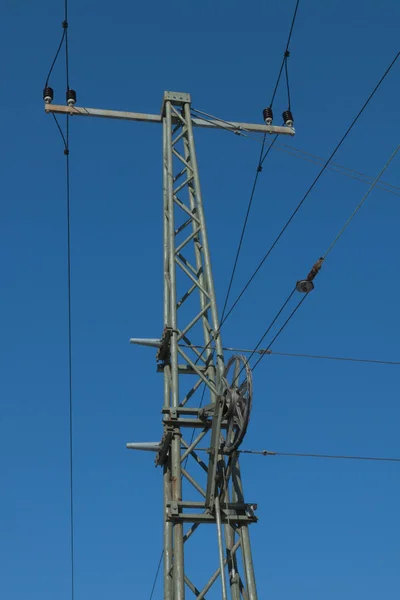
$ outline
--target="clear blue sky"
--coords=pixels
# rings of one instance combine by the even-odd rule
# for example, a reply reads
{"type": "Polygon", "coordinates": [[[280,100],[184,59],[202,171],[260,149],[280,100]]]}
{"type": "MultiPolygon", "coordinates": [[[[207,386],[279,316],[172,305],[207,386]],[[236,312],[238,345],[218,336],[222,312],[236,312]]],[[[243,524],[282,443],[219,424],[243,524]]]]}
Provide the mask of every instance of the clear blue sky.
{"type": "MultiPolygon", "coordinates": [[[[73,369],[75,470],[76,600],[148,599],[162,544],[162,479],[150,456],[130,453],[123,448],[128,441],[159,439],[161,431],[162,378],[156,375],[154,353],[128,345],[130,336],[157,337],[162,329],[162,261],[161,130],[155,126],[81,119],[72,122],[71,145],[73,369]]],[[[70,599],[65,165],[61,140],[51,118],[43,113],[41,89],[61,33],[62,1],[13,2],[5,0],[0,9],[0,41],[2,53],[1,144],[2,157],[0,239],[2,262],[1,310],[0,515],[0,595],[8,600],[66,600],[70,599]]],[[[164,89],[192,92],[194,106],[227,119],[261,122],[261,109],[268,104],[286,40],[294,1],[132,3],[123,1],[70,0],[70,75],[80,105],[158,113],[164,89]]],[[[251,530],[260,600],[398,599],[400,583],[400,465],[387,463],[364,463],[285,458],[245,457],[242,462],[247,499],[259,503],[259,523],[251,530]]],[[[244,447],[285,451],[399,456],[399,367],[345,363],[267,356],[254,373],[254,410],[244,447]]],[[[398,281],[400,197],[375,189],[328,259],[313,293],[274,346],[281,351],[399,360],[398,281]]],[[[325,158],[329,154],[398,49],[400,5],[394,1],[302,0],[291,46],[290,70],[297,135],[289,144],[325,158]]],[[[295,283],[322,254],[368,187],[363,183],[327,171],[224,328],[223,344],[252,348],[295,283]]],[[[217,291],[221,306],[256,166],[259,144],[221,132],[197,131],[198,153],[217,291]]],[[[237,293],[317,173],[318,166],[278,151],[272,152],[261,175],[233,293],[237,293]]],[[[339,164],[375,176],[399,141],[399,63],[335,158],[339,164]]],[[[64,61],[59,62],[51,81],[58,102],[64,103],[64,61]]],[[[400,187],[399,158],[385,174],[385,180],[400,187]]],[[[282,86],[275,103],[277,115],[287,106],[282,86]]],[[[200,540],[197,560],[208,554],[210,546],[200,540]]],[[[161,579],[154,598],[161,600],[161,579]]]]}

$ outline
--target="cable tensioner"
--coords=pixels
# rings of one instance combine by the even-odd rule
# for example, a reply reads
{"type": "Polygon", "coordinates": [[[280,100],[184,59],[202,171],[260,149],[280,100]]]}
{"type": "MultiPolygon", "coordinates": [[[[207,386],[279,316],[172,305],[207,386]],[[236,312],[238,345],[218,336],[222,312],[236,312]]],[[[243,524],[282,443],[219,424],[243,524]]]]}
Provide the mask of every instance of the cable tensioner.
{"type": "Polygon", "coordinates": [[[313,281],[316,276],[319,272],[321,268],[324,261],[324,257],[320,257],[316,263],[315,263],[307,276],[305,280],[299,280],[296,284],[296,288],[298,292],[304,293],[308,293],[314,289],[313,281]]]}

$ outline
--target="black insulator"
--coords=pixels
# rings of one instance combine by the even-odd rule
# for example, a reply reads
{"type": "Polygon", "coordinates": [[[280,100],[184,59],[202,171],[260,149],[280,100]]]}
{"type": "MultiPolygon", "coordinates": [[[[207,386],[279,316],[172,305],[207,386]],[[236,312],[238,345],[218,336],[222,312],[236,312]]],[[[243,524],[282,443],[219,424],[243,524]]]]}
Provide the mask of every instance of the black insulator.
{"type": "Polygon", "coordinates": [[[76,94],[75,90],[71,89],[68,89],[66,93],[66,99],[67,103],[69,106],[73,106],[76,102],[76,94]]]}
{"type": "Polygon", "coordinates": [[[273,112],[271,107],[268,107],[263,110],[263,117],[264,121],[268,124],[271,124],[273,119],[273,112]]]}
{"type": "Polygon", "coordinates": [[[54,92],[52,88],[48,86],[46,86],[43,91],[43,98],[46,103],[51,103],[53,100],[54,96],[54,92]]]}
{"type": "Polygon", "coordinates": [[[292,126],[294,121],[292,113],[290,110],[285,110],[282,115],[284,123],[289,126],[292,126]]]}

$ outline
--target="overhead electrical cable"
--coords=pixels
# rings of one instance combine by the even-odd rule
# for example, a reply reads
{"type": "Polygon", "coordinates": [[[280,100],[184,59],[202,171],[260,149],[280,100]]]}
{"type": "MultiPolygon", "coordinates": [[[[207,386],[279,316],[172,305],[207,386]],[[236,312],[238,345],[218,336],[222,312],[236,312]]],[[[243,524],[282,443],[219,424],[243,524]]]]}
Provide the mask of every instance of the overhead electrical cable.
{"type": "MultiPolygon", "coordinates": [[[[296,287],[295,286],[289,295],[261,337],[240,371],[236,377],[235,381],[239,380],[241,374],[249,363],[252,357],[256,354],[258,349],[278,319],[279,317],[294,295],[296,291],[296,287]]],[[[268,352],[276,340],[286,327],[304,301],[308,294],[304,294],[299,301],[268,345],[264,353],[260,355],[258,359],[252,368],[253,372],[261,360],[268,352]]]]}
{"type": "MultiPolygon", "coordinates": [[[[294,11],[289,33],[285,50],[281,64],[276,83],[271,99],[270,106],[272,108],[282,74],[284,68],[287,68],[287,60],[289,57],[290,51],[289,53],[289,48],[294,26],[296,18],[300,0],[297,0],[294,11]]],[[[288,94],[289,110],[290,108],[290,95],[288,83],[288,78],[287,81],[288,94]]]]}
{"type": "MultiPolygon", "coordinates": [[[[235,275],[239,259],[246,230],[251,209],[260,173],[262,172],[262,166],[270,152],[276,141],[279,135],[275,135],[274,139],[265,152],[264,151],[267,134],[264,132],[261,150],[257,165],[256,171],[248,204],[238,244],[224,303],[221,318],[221,323],[223,322],[235,275]]],[[[287,59],[289,54],[289,48],[300,0],[297,0],[290,27],[288,38],[286,44],[283,61],[280,69],[270,105],[271,109],[279,83],[283,67],[287,63],[287,59]]],[[[288,96],[289,100],[289,110],[290,108],[290,100],[289,83],[287,79],[288,96]]]]}
{"type": "MultiPolygon", "coordinates": [[[[265,144],[267,150],[273,145],[274,150],[285,153],[293,157],[301,159],[316,165],[326,162],[326,158],[320,156],[288,144],[283,144],[275,143],[275,139],[271,142],[265,144]]],[[[233,126],[234,124],[211,115],[212,121],[202,117],[198,117],[206,121],[211,123],[217,128],[229,131],[234,134],[238,134],[242,137],[248,137],[255,140],[262,145],[264,134],[249,131],[244,128],[236,129],[233,126]],[[220,125],[214,121],[219,121],[227,126],[220,125]]],[[[359,171],[344,166],[338,163],[331,161],[326,169],[363,183],[370,183],[373,179],[371,176],[359,171]]],[[[387,192],[400,196],[400,187],[381,180],[377,187],[387,192]]],[[[203,114],[208,114],[201,111],[197,111],[203,114]]]]}
{"type": "MultiPolygon", "coordinates": [[[[331,160],[336,154],[353,128],[390,72],[400,55],[399,51],[393,59],[370,94],[334,149],[322,167],[317,176],[302,198],[293,212],[256,268],[234,302],[224,316],[217,331],[214,335],[214,339],[218,336],[222,327],[234,310],[269,256],[311,192],[328,166],[331,160]]],[[[196,360],[196,364],[204,353],[210,346],[212,342],[211,340],[196,360]]],[[[376,181],[372,183],[375,185],[376,181]]]]}
{"type": "Polygon", "coordinates": [[[297,357],[312,359],[319,359],[337,361],[345,361],[352,362],[373,364],[392,365],[400,366],[400,361],[388,361],[372,359],[366,359],[351,357],[342,357],[322,355],[315,355],[294,353],[290,353],[274,351],[266,351],[260,350],[257,352],[262,353],[270,354],[278,356],[297,357]]]}
{"type": "Polygon", "coordinates": [[[395,64],[400,54],[399,51],[387,68],[350,125],[347,129],[312,183],[300,201],[266,253],[254,271],[236,299],[226,314],[222,322],[226,320],[231,314],[246,291],[281,238],[292,221],[319,180],[329,164],[331,160],[336,154],[372,99],[379,88],[395,64]]]}
{"type": "MultiPolygon", "coordinates": [[[[340,460],[371,461],[382,462],[393,462],[400,463],[400,457],[383,457],[369,456],[347,455],[335,455],[316,453],[304,453],[284,452],[264,450],[243,450],[239,449],[234,452],[240,454],[270,456],[294,457],[309,458],[331,459],[340,460]]],[[[201,452],[209,452],[209,448],[196,448],[196,451],[201,452]]]]}
{"type": "MultiPolygon", "coordinates": [[[[253,183],[252,189],[248,203],[246,212],[237,248],[233,266],[223,307],[221,319],[221,323],[223,321],[232,286],[238,262],[246,229],[257,185],[258,179],[262,169],[261,162],[264,152],[266,138],[265,134],[263,140],[255,176],[253,183]]],[[[276,135],[268,151],[271,149],[277,138],[276,135]]]]}
{"type": "Polygon", "coordinates": [[[398,145],[382,169],[373,182],[368,190],[354,210],[345,223],[329,247],[324,256],[324,260],[331,251],[350,223],[365,201],[379,180],[381,176],[390,164],[396,155],[400,148],[400,145],[398,145]]]}
{"type": "Polygon", "coordinates": [[[63,25],[63,31],[60,42],[58,47],[54,58],[48,73],[45,83],[45,88],[48,86],[49,80],[53,70],[64,42],[66,34],[66,29],[63,25]]]}
{"type": "MultiPolygon", "coordinates": [[[[370,187],[337,235],[321,259],[321,265],[338,241],[360,208],[374,188],[382,175],[394,159],[400,147],[400,145],[398,145],[376,177],[370,187]]],[[[259,357],[252,368],[253,372],[263,358],[267,353],[297,311],[310,293],[307,291],[302,297],[282,326],[267,347],[265,351],[259,357]]],[[[255,354],[273,325],[296,291],[296,286],[285,301],[277,315],[268,327],[247,360],[246,364],[248,364],[253,355],[255,354]]],[[[244,366],[239,374],[243,371],[244,366]]]]}
{"type": "Polygon", "coordinates": [[[149,600],[152,600],[154,593],[160,570],[164,554],[164,550],[162,550],[160,556],[154,580],[152,585],[152,589],[149,598],[149,600]]]}
{"type": "MultiPolygon", "coordinates": [[[[69,474],[70,544],[71,578],[71,598],[74,600],[75,590],[74,547],[74,485],[73,444],[73,391],[72,368],[72,322],[71,299],[71,228],[70,191],[70,164],[69,157],[70,151],[69,147],[70,143],[70,124],[69,115],[66,116],[66,132],[64,133],[56,116],[52,113],[53,118],[63,142],[66,168],[65,174],[66,186],[66,219],[67,247],[66,251],[67,255],[67,318],[68,360],[69,430],[69,474]]],[[[69,88],[69,57],[68,34],[68,0],[64,0],[64,20],[62,24],[63,32],[57,51],[52,63],[45,82],[44,95],[45,102],[51,102],[53,98],[53,90],[49,87],[49,80],[63,45],[65,46],[65,57],[67,100],[68,101],[72,98],[75,102],[76,95],[74,91],[69,88]]]]}
{"type": "MultiPolygon", "coordinates": [[[[374,359],[369,359],[350,357],[342,357],[326,355],[317,355],[301,353],[294,353],[274,351],[266,348],[262,349],[248,349],[229,347],[223,347],[222,350],[228,352],[246,354],[263,354],[286,357],[295,357],[311,359],[319,359],[337,361],[343,361],[363,363],[400,366],[400,361],[390,361],[374,359]]],[[[205,347],[198,345],[191,345],[180,344],[181,347],[190,348],[202,349],[205,347]]]]}

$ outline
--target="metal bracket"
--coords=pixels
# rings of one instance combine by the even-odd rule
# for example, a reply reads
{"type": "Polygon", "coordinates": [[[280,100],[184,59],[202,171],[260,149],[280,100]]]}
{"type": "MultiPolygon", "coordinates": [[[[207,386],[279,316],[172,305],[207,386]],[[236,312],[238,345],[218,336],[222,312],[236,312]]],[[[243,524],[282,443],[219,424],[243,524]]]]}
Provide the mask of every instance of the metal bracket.
{"type": "Polygon", "coordinates": [[[164,463],[168,454],[173,436],[173,432],[172,428],[167,428],[167,430],[164,434],[161,440],[160,445],[160,449],[156,456],[155,461],[155,466],[162,466],[164,463]]]}
{"type": "Polygon", "coordinates": [[[191,97],[189,93],[174,92],[166,91],[165,90],[161,110],[161,114],[164,118],[165,114],[165,105],[168,100],[175,105],[182,105],[186,103],[191,104],[191,97]]]}
{"type": "Polygon", "coordinates": [[[156,357],[157,361],[162,363],[161,367],[163,368],[166,364],[169,364],[170,360],[170,342],[172,334],[172,329],[167,327],[164,330],[164,331],[160,340],[161,344],[157,353],[156,357]]]}

